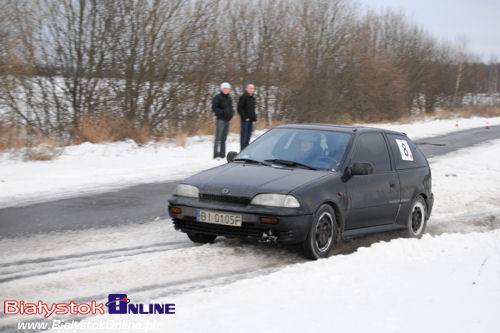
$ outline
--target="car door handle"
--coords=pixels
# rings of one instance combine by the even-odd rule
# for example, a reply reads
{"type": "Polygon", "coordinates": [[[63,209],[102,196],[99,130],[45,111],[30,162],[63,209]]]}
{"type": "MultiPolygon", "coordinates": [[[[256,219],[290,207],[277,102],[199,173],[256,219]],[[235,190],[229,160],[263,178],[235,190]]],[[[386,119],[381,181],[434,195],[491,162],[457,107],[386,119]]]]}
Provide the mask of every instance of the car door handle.
{"type": "Polygon", "coordinates": [[[395,187],[396,184],[394,183],[390,183],[390,187],[395,187]]]}

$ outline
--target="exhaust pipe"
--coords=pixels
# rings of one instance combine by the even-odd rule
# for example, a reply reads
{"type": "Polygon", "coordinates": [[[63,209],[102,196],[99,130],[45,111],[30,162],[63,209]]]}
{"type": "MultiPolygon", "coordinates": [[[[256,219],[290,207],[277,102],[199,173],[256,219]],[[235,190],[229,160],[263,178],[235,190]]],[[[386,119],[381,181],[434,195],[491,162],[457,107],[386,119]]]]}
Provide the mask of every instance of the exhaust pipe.
{"type": "Polygon", "coordinates": [[[267,232],[263,232],[263,233],[260,240],[258,241],[265,243],[276,243],[278,239],[278,236],[273,235],[273,232],[270,228],[267,232]]]}

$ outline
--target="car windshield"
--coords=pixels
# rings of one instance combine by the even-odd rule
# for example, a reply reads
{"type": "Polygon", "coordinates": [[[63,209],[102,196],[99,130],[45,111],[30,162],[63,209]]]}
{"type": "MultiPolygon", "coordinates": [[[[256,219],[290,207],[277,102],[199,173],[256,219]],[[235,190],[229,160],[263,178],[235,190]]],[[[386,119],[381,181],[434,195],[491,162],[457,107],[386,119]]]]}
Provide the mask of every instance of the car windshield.
{"type": "Polygon", "coordinates": [[[264,134],[257,140],[243,150],[235,159],[240,161],[250,160],[260,162],[315,169],[337,169],[342,161],[351,136],[350,134],[345,133],[321,130],[308,130],[288,128],[275,128],[264,134]]]}

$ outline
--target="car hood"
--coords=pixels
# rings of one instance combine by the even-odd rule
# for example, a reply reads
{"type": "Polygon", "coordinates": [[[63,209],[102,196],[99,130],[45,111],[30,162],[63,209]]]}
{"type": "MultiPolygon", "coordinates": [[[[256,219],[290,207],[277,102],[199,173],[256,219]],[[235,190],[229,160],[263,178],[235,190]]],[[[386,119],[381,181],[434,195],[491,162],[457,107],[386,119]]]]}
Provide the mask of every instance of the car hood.
{"type": "Polygon", "coordinates": [[[229,163],[224,165],[204,171],[186,179],[182,183],[194,185],[198,187],[201,193],[218,194],[242,197],[252,197],[259,193],[288,193],[294,189],[332,173],[331,171],[321,170],[312,170],[297,168],[283,168],[251,164],[233,163],[229,163]]]}

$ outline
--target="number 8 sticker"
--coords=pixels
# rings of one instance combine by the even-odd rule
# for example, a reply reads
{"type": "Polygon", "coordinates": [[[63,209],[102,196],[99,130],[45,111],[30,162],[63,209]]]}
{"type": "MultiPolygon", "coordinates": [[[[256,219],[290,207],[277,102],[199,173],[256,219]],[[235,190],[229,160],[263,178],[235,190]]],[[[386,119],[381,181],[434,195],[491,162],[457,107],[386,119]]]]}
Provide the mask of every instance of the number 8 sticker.
{"type": "Polygon", "coordinates": [[[399,148],[399,150],[401,154],[401,158],[404,160],[412,161],[414,160],[413,157],[411,150],[407,141],[406,140],[402,140],[396,139],[396,142],[399,148]]]}

